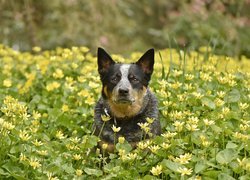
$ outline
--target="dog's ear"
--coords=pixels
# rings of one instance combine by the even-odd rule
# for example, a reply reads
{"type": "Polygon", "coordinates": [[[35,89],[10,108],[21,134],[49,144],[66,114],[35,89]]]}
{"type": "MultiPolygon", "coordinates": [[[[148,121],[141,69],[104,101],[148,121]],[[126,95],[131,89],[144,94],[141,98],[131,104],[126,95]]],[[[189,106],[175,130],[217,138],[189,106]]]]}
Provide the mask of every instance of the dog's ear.
{"type": "Polygon", "coordinates": [[[154,49],[150,49],[135,63],[141,67],[144,73],[149,74],[151,75],[153,71],[154,61],[154,49]]]}
{"type": "Polygon", "coordinates": [[[106,72],[112,64],[116,64],[115,63],[108,53],[102,48],[99,47],[98,50],[97,54],[98,64],[98,72],[101,74],[106,72]]]}

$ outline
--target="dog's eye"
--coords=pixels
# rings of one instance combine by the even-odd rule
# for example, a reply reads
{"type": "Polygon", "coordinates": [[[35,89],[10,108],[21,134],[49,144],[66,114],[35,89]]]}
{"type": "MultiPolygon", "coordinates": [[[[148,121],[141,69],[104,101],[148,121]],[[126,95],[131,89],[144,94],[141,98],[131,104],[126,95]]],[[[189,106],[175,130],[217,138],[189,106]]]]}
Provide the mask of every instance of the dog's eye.
{"type": "Polygon", "coordinates": [[[110,80],[115,81],[119,80],[118,79],[118,77],[114,77],[110,80]]]}
{"type": "Polygon", "coordinates": [[[129,77],[130,81],[137,82],[140,80],[138,79],[134,76],[131,76],[129,77]]]}
{"type": "Polygon", "coordinates": [[[111,80],[112,82],[117,83],[115,82],[119,81],[120,76],[118,75],[116,75],[112,77],[111,80]]]}

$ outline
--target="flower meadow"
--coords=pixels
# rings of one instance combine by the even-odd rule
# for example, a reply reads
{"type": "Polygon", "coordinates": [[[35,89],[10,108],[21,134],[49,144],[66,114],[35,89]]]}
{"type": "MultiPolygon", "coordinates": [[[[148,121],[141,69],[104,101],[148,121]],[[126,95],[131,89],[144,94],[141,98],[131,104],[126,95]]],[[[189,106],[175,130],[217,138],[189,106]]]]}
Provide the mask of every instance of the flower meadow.
{"type": "MultiPolygon", "coordinates": [[[[124,138],[120,137],[114,153],[106,153],[107,144],[102,144],[102,151],[97,145],[99,138],[92,134],[94,104],[101,95],[101,84],[97,70],[96,56],[86,47],[58,48],[54,50],[44,51],[35,46],[31,52],[19,52],[0,44],[0,179],[120,179],[193,179],[247,180],[250,176],[250,106],[250,60],[242,56],[240,61],[230,57],[214,55],[210,47],[202,47],[197,51],[185,51],[174,49],[167,49],[156,52],[155,70],[150,83],[150,88],[156,95],[158,99],[160,120],[162,127],[162,135],[148,140],[142,140],[134,150],[124,138]]],[[[116,54],[111,55],[114,60],[122,62],[135,62],[142,54],[138,52],[133,52],[128,59],[116,54]]],[[[149,118],[147,123],[139,125],[147,134],[148,126],[153,120],[149,118]]],[[[108,121],[110,117],[102,116],[104,121],[108,121]]],[[[120,127],[114,127],[114,134],[118,131],[120,127]]]]}

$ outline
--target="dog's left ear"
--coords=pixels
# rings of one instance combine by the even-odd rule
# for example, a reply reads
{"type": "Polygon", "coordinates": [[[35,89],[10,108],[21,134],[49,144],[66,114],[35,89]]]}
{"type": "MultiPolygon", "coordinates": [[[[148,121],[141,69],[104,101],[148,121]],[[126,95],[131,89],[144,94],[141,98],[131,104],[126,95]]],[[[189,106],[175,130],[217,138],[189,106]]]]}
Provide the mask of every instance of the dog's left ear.
{"type": "Polygon", "coordinates": [[[104,49],[99,47],[97,52],[98,66],[98,70],[100,74],[104,73],[108,70],[111,65],[115,64],[115,63],[111,57],[104,49]]]}
{"type": "Polygon", "coordinates": [[[150,49],[135,63],[140,66],[144,72],[144,73],[149,74],[151,75],[153,71],[154,61],[154,49],[152,49],[154,48],[150,49]]]}

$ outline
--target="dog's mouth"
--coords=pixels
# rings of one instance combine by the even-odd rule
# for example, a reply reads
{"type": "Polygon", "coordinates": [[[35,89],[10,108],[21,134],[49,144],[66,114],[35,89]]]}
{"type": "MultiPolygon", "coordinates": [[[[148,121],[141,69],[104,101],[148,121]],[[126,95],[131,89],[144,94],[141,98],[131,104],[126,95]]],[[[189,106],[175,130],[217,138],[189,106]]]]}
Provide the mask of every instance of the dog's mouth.
{"type": "Polygon", "coordinates": [[[133,99],[122,97],[120,97],[116,99],[113,101],[117,104],[122,104],[126,105],[126,104],[130,105],[134,103],[136,101],[133,99]]]}

